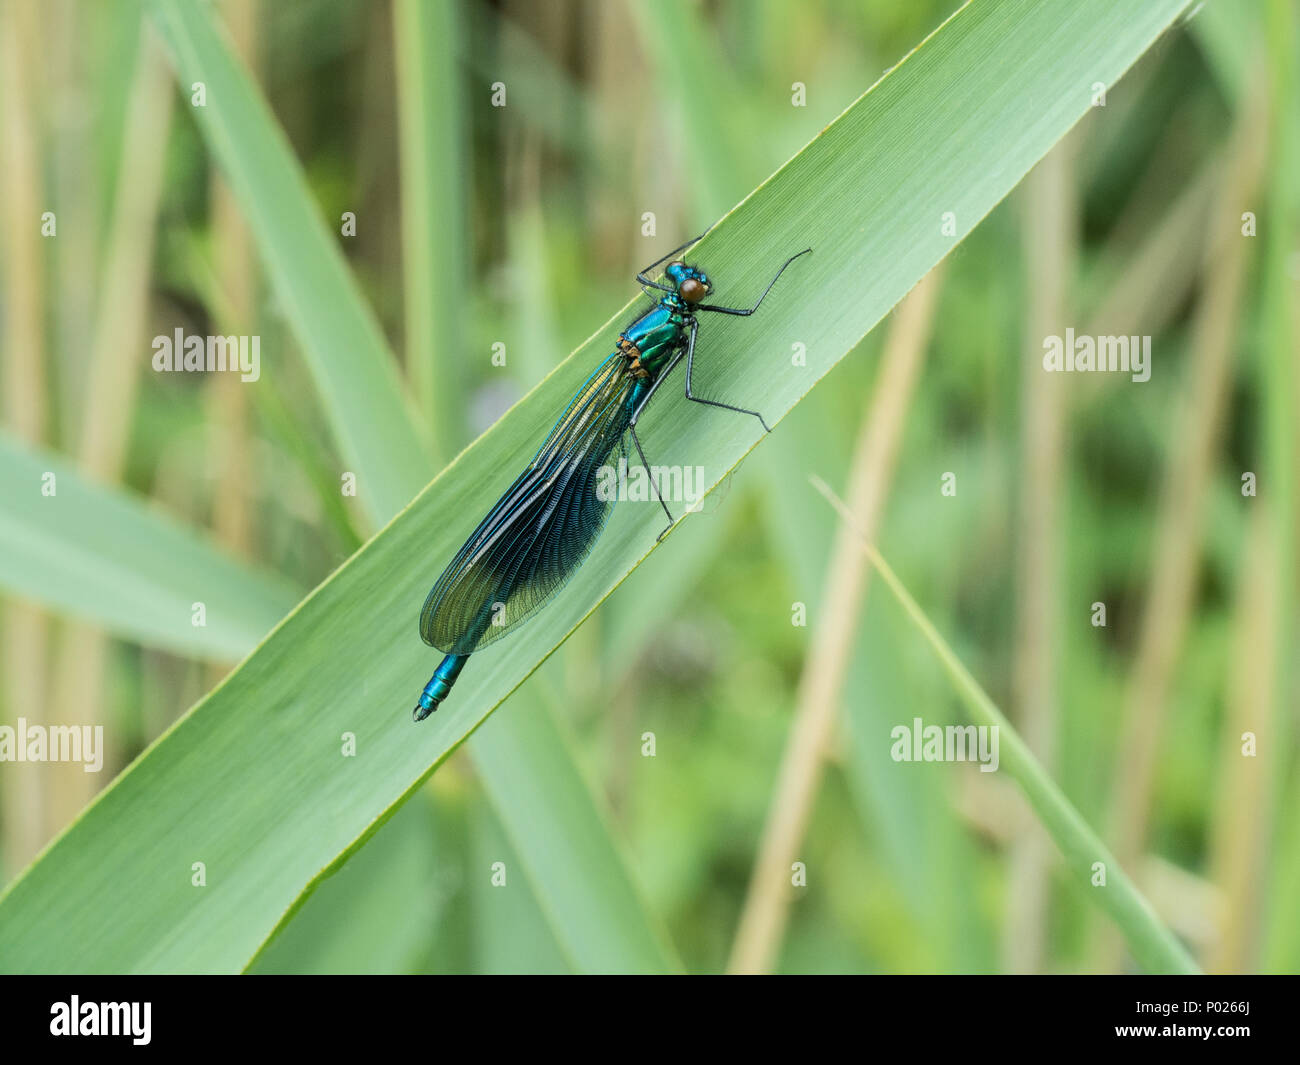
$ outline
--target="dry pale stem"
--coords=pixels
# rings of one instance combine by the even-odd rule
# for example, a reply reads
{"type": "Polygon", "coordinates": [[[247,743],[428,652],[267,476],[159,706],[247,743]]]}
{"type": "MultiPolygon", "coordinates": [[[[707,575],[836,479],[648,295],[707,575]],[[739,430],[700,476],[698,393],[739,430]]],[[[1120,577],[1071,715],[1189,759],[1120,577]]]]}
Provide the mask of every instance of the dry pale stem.
{"type": "MultiPolygon", "coordinates": [[[[1024,228],[1028,291],[1025,355],[1022,359],[1022,433],[1017,526],[1016,627],[1013,673],[1014,708],[1020,733],[1049,773],[1054,765],[1059,713],[1058,670],[1060,639],[1061,506],[1066,410],[1063,375],[1043,372],[1040,355],[1044,337],[1063,332],[1071,309],[1068,292],[1074,264],[1078,208],[1073,176],[1074,138],[1067,138],[1039,163],[1026,182],[1027,218],[1024,228]]],[[[1053,846],[1036,819],[1026,818],[1009,854],[1009,876],[1002,950],[1005,969],[1014,972],[1040,972],[1045,958],[1053,846]]]]}
{"type": "MultiPolygon", "coordinates": [[[[731,972],[756,973],[770,971],[778,954],[791,900],[791,868],[804,838],[838,711],[845,672],[849,664],[869,571],[857,532],[840,523],[826,574],[822,612],[812,630],[809,653],[799,685],[795,714],[728,967],[731,972]]],[[[890,331],[872,401],[860,429],[851,466],[848,500],[858,528],[875,537],[899,448],[904,420],[929,340],[940,281],[941,265],[929,274],[900,305],[890,331]]]]}
{"type": "MultiPolygon", "coordinates": [[[[145,341],[155,224],[162,191],[165,148],[174,92],[160,47],[145,22],[139,60],[131,88],[122,147],[122,172],[118,181],[83,410],[78,455],[80,467],[90,476],[110,484],[119,481],[124,470],[139,378],[150,351],[145,341]]],[[[57,644],[53,699],[61,723],[72,727],[106,725],[104,669],[108,659],[107,636],[96,627],[76,620],[65,625],[57,644]]],[[[51,766],[52,814],[57,828],[69,822],[110,774],[87,774],[79,764],[51,766]]],[[[105,766],[118,763],[110,738],[116,730],[105,727],[105,766]]]]}
{"type": "MultiPolygon", "coordinates": [[[[41,146],[35,119],[40,92],[38,62],[40,38],[36,5],[10,2],[0,12],[0,141],[4,163],[0,170],[0,221],[3,228],[4,300],[3,329],[4,415],[8,431],[31,444],[43,442],[47,432],[47,399],[44,360],[45,343],[43,321],[45,257],[42,234],[41,146]]],[[[44,612],[27,603],[9,599],[4,608],[3,657],[4,697],[7,720],[16,725],[19,716],[34,724],[44,723],[47,701],[47,672],[50,620],[44,612]]],[[[6,866],[11,871],[26,864],[53,832],[48,806],[48,777],[39,764],[13,764],[3,772],[6,866]]]]}
{"type": "MultiPolygon", "coordinates": [[[[1234,130],[1227,152],[1223,181],[1210,215],[1210,238],[1202,268],[1204,290],[1194,321],[1186,390],[1171,432],[1168,464],[1158,509],[1151,561],[1152,575],[1142,619],[1135,662],[1125,695],[1111,823],[1117,859],[1122,866],[1136,868],[1146,841],[1158,749],[1163,737],[1173,672],[1193,607],[1195,577],[1202,546],[1204,511],[1230,388],[1235,332],[1250,244],[1241,231],[1241,213],[1249,209],[1267,157],[1269,115],[1267,85],[1257,77],[1234,130]]],[[[1096,965],[1105,971],[1118,968],[1122,948],[1117,936],[1107,931],[1097,939],[1096,965]]]]}

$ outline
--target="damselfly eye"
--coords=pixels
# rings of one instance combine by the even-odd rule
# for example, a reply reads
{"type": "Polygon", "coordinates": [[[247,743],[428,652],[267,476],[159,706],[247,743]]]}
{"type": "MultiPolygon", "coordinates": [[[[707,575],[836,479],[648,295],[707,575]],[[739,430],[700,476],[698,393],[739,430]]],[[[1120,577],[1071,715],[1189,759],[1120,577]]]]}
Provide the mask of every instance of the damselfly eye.
{"type": "Polygon", "coordinates": [[[698,302],[704,298],[707,290],[704,284],[697,279],[690,278],[681,283],[679,290],[681,297],[688,302],[693,303],[698,302]]]}

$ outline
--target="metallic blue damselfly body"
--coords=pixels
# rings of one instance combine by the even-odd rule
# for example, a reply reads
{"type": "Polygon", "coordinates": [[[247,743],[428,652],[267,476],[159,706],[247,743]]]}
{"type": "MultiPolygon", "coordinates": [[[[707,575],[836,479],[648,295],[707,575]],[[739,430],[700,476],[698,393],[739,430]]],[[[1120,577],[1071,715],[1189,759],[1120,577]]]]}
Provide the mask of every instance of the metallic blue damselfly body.
{"type": "MultiPolygon", "coordinates": [[[[705,303],[713,285],[702,270],[672,258],[696,242],[692,240],[639,272],[637,280],[656,303],[622,331],[614,350],[583,384],[528,465],[465,542],[429,592],[420,615],[420,637],[446,655],[421,694],[413,712],[416,722],[428,717],[448,695],[469,656],[508,633],[544,606],[581,566],[602,531],[614,501],[596,490],[599,471],[626,458],[626,441],[629,437],[644,468],[651,471],[635,428],[649,401],[678,364],[685,360],[685,393],[687,400],[755,417],[769,431],[761,413],[694,395],[691,381],[700,311],[747,317],[755,313],[786,267],[810,248],[786,260],[752,308],[732,308],[705,303]],[[651,272],[671,258],[660,280],[652,280],[651,272]]],[[[675,521],[655,484],[655,493],[669,521],[660,539],[675,521]]]]}

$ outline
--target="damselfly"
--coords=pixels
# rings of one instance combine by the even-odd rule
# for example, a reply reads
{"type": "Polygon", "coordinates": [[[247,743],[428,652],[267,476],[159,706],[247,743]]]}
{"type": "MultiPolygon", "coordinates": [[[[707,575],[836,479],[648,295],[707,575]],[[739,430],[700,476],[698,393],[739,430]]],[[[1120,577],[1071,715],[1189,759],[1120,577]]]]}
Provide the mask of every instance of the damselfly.
{"type": "MultiPolygon", "coordinates": [[[[651,472],[635,428],[651,399],[676,366],[685,359],[685,396],[690,401],[756,417],[765,430],[771,431],[759,412],[696,396],[691,383],[700,311],[747,317],[755,313],[784,270],[809,248],[787,259],[751,308],[732,308],[705,303],[714,286],[702,270],[672,258],[697,242],[690,241],[639,272],[636,279],[656,303],[622,331],[614,350],[578,391],[531,461],[462,546],[428,594],[420,616],[420,633],[424,642],[446,654],[413,708],[414,720],[424,720],[446,698],[470,655],[506,635],[544,606],[581,566],[603,529],[615,499],[597,491],[598,471],[625,458],[625,440],[630,437],[642,465],[651,472]],[[649,274],[671,258],[659,281],[649,274]]],[[[669,520],[661,538],[675,521],[655,483],[655,494],[669,520]]]]}

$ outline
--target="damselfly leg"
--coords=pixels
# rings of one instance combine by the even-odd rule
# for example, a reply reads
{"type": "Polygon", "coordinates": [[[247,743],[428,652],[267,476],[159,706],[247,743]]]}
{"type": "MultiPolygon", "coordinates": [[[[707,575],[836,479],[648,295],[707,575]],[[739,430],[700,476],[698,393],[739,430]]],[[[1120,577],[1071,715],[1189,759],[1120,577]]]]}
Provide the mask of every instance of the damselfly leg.
{"type": "Polygon", "coordinates": [[[748,316],[755,313],[776,282],[787,267],[802,255],[810,253],[813,249],[807,248],[802,251],[790,257],[778,271],[753,307],[744,309],[738,308],[731,308],[701,303],[696,305],[696,310],[710,311],[735,316],[748,316]]]}
{"type": "Polygon", "coordinates": [[[690,324],[686,360],[685,383],[685,395],[688,400],[702,404],[739,413],[751,415],[757,418],[766,432],[772,431],[759,412],[739,407],[722,402],[698,397],[693,394],[692,383],[693,358],[698,325],[697,321],[692,320],[690,324]]]}
{"type": "Polygon", "coordinates": [[[662,291],[671,292],[675,291],[674,287],[653,281],[647,276],[659,266],[698,242],[708,233],[706,232],[672,250],[642,270],[637,274],[636,279],[643,287],[648,286],[662,291]]]}

